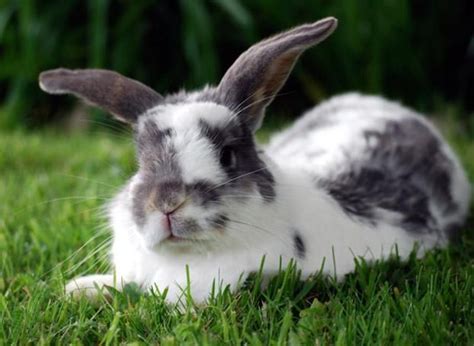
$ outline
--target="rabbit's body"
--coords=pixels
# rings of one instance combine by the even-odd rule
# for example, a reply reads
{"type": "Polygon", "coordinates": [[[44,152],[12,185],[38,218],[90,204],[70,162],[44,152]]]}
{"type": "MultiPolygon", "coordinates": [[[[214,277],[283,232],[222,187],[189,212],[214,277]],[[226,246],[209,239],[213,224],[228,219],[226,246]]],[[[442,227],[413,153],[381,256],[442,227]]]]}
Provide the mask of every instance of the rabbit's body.
{"type": "Polygon", "coordinates": [[[169,289],[167,299],[175,301],[190,282],[190,291],[195,301],[205,301],[214,286],[229,286],[235,290],[250,272],[258,271],[264,257],[263,275],[270,277],[294,258],[305,276],[322,269],[324,273],[342,275],[353,270],[355,256],[371,260],[385,258],[395,250],[404,259],[418,242],[421,253],[436,246],[444,246],[454,231],[465,220],[469,199],[469,184],[456,158],[438,133],[425,119],[408,109],[380,98],[350,94],[336,97],[309,111],[292,126],[274,137],[263,151],[255,144],[254,133],[262,123],[265,109],[284,83],[298,56],[307,48],[326,38],[337,27],[335,18],[327,18],[315,23],[303,25],[260,42],[242,54],[225,74],[218,86],[191,93],[181,93],[164,97],[140,83],[107,70],[53,70],[40,75],[40,86],[51,94],[71,93],[100,106],[134,126],[139,170],[109,205],[110,224],[113,231],[112,259],[116,275],[95,275],[76,279],[67,285],[66,291],[95,294],[96,284],[120,286],[132,282],[147,290],[151,288],[169,289]]]}
{"type": "Polygon", "coordinates": [[[281,167],[291,167],[308,174],[316,185],[327,192],[349,216],[374,226],[378,224],[390,224],[415,234],[419,240],[434,238],[439,245],[444,244],[460,226],[459,220],[464,220],[468,211],[470,192],[469,183],[457,158],[439,133],[424,117],[405,107],[379,97],[352,93],[335,97],[309,111],[288,129],[273,137],[267,149],[268,155],[281,167]]]}
{"type": "Polygon", "coordinates": [[[469,184],[455,156],[439,135],[425,119],[408,109],[378,97],[349,94],[333,98],[309,111],[292,126],[272,138],[267,148],[259,154],[273,176],[276,199],[269,205],[262,199],[247,200],[241,209],[234,207],[230,218],[239,222],[232,230],[241,234],[227,242],[196,247],[197,253],[181,253],[166,249],[160,253],[144,251],[141,240],[129,231],[134,225],[128,202],[127,189],[120,194],[112,205],[111,216],[114,233],[113,260],[117,273],[126,282],[137,282],[144,288],[170,288],[170,297],[177,297],[187,282],[185,267],[189,265],[193,297],[199,301],[207,297],[214,282],[236,288],[248,274],[259,270],[261,259],[265,256],[264,274],[271,276],[291,259],[295,259],[304,277],[321,269],[329,275],[343,275],[354,270],[354,257],[361,257],[369,261],[385,258],[396,250],[402,259],[406,257],[418,243],[420,256],[428,249],[446,244],[452,232],[466,216],[470,191],[469,184]]]}

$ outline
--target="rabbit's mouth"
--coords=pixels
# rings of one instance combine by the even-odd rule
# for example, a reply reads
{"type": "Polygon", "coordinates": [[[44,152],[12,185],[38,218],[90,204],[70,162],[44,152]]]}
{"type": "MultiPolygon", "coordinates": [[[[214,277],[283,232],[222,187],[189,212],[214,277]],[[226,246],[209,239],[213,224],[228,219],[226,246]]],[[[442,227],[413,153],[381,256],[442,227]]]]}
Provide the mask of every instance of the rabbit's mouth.
{"type": "Polygon", "coordinates": [[[180,243],[192,241],[192,239],[186,238],[179,236],[173,234],[173,233],[169,233],[171,234],[166,238],[165,237],[164,241],[174,243],[180,243]]]}
{"type": "Polygon", "coordinates": [[[185,231],[182,227],[173,227],[172,223],[170,223],[170,227],[169,228],[165,230],[165,235],[166,234],[163,240],[164,241],[173,243],[177,243],[188,242],[194,240],[190,237],[190,233],[189,231],[185,231]]]}
{"type": "Polygon", "coordinates": [[[197,221],[191,218],[184,218],[173,216],[175,217],[169,217],[167,218],[165,227],[160,227],[164,234],[163,241],[167,243],[187,243],[192,242],[197,240],[196,237],[203,232],[203,228],[199,225],[197,221]]]}
{"type": "Polygon", "coordinates": [[[210,245],[217,240],[221,240],[223,235],[225,234],[228,218],[226,213],[208,211],[206,216],[202,215],[202,210],[188,210],[187,215],[185,211],[181,210],[174,213],[165,214],[157,212],[147,215],[144,226],[137,225],[137,229],[141,236],[145,247],[154,251],[162,247],[166,248],[185,247],[193,247],[197,243],[202,245],[206,244],[210,245]],[[188,215],[193,212],[195,213],[201,212],[201,215],[188,215]]]}
{"type": "Polygon", "coordinates": [[[202,239],[196,236],[195,234],[189,233],[183,235],[177,234],[174,232],[170,232],[168,236],[167,236],[161,241],[161,245],[166,248],[173,249],[179,248],[183,250],[186,249],[192,249],[196,243],[202,244],[209,243],[209,239],[202,239]]]}

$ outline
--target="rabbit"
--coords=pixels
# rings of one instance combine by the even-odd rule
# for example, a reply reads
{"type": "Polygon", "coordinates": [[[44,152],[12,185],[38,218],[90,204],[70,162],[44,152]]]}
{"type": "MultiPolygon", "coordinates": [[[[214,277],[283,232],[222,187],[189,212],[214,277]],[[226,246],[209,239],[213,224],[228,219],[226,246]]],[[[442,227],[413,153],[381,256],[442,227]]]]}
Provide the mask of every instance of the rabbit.
{"type": "Polygon", "coordinates": [[[254,135],[262,123],[266,109],[285,82],[299,56],[308,48],[321,42],[336,29],[337,19],[330,17],[299,26],[266,39],[254,45],[238,57],[217,86],[207,86],[198,91],[176,93],[165,97],[139,82],[108,70],[92,69],[77,70],[59,69],[42,72],[39,79],[41,89],[52,94],[72,94],[111,113],[118,119],[131,125],[134,131],[138,170],[108,205],[108,214],[114,239],[110,251],[114,274],[78,277],[66,285],[66,293],[93,297],[106,285],[119,290],[132,282],[145,292],[152,290],[167,291],[167,302],[180,302],[185,286],[195,302],[205,302],[215,287],[237,290],[248,275],[259,270],[264,257],[262,276],[269,279],[283,266],[294,260],[304,279],[318,271],[341,278],[355,269],[355,259],[362,258],[368,261],[383,260],[395,251],[404,260],[416,246],[418,257],[433,248],[446,246],[457,234],[467,215],[470,196],[470,186],[460,162],[436,129],[424,117],[401,105],[376,96],[366,96],[355,93],[336,96],[308,111],[291,126],[272,137],[266,146],[258,146],[254,135]]]}

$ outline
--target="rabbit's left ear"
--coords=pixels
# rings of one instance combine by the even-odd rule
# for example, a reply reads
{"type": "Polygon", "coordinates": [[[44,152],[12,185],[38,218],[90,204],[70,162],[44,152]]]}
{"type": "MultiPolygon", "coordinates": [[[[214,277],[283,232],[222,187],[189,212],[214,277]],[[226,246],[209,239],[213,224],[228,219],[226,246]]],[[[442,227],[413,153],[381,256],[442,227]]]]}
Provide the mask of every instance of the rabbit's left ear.
{"type": "Polygon", "coordinates": [[[135,123],[139,115],[151,108],[157,105],[162,101],[163,97],[152,89],[137,81],[126,77],[116,72],[107,70],[95,69],[72,70],[64,69],[56,69],[41,73],[39,77],[39,83],[42,90],[51,94],[72,94],[84,100],[89,103],[99,107],[114,115],[117,119],[131,124],[135,123]]]}
{"type": "Polygon", "coordinates": [[[327,38],[337,28],[337,20],[331,16],[311,24],[302,25],[264,40],[252,46],[240,56],[228,70],[222,79],[218,87],[218,91],[224,103],[237,112],[241,111],[241,116],[254,132],[259,128],[263,119],[265,107],[270,103],[284,84],[296,61],[303,51],[327,38]]]}

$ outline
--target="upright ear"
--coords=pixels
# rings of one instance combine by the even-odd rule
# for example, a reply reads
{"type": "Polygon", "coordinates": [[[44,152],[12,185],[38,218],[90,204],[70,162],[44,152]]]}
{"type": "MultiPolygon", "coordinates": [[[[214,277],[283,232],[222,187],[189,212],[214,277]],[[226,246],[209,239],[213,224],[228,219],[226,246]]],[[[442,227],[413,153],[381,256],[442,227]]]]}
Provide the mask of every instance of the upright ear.
{"type": "Polygon", "coordinates": [[[225,104],[238,111],[242,111],[241,115],[246,123],[255,131],[259,128],[263,119],[265,108],[273,99],[286,81],[297,59],[303,51],[327,38],[337,28],[337,19],[329,17],[313,23],[299,26],[264,40],[252,46],[240,56],[228,70],[222,79],[218,87],[218,91],[225,104]]]}
{"type": "Polygon", "coordinates": [[[71,70],[65,69],[56,69],[43,72],[39,77],[39,84],[41,89],[46,92],[52,94],[72,94],[82,99],[91,104],[99,107],[114,115],[118,119],[128,123],[132,123],[136,122],[138,116],[162,101],[162,96],[150,88],[139,82],[128,78],[112,71],[97,69],[71,70]]]}

